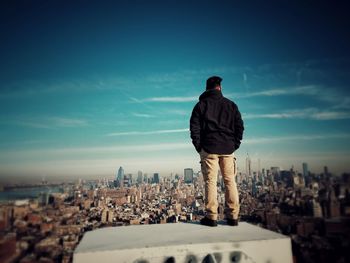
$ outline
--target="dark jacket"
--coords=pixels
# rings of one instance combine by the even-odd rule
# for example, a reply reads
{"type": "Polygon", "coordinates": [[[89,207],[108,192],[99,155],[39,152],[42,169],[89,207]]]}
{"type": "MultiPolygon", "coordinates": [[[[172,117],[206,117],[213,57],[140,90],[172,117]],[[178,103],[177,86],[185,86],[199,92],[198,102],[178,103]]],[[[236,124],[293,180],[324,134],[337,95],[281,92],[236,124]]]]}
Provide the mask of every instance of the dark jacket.
{"type": "Polygon", "coordinates": [[[239,148],[243,135],[244,127],[240,112],[236,104],[232,101],[224,97],[220,90],[209,90],[202,93],[198,102],[193,109],[190,121],[190,129],[192,142],[198,153],[202,149],[208,153],[223,154],[230,154],[239,148]]]}

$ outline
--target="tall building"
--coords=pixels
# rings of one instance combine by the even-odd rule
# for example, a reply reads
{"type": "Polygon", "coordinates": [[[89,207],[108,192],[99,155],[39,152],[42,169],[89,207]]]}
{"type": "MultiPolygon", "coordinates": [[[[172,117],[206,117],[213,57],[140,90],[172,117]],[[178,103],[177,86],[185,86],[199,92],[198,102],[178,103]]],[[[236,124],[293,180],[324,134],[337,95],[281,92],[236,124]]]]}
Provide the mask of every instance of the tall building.
{"type": "Polygon", "coordinates": [[[305,179],[308,175],[308,164],[307,163],[303,163],[302,165],[303,169],[303,175],[305,179]]]}
{"type": "Polygon", "coordinates": [[[305,186],[308,186],[310,182],[309,181],[309,174],[308,165],[307,163],[303,163],[302,165],[303,171],[303,176],[305,184],[305,186]]]}
{"type": "Polygon", "coordinates": [[[143,180],[142,171],[138,171],[137,183],[140,184],[141,184],[143,180]]]}
{"type": "Polygon", "coordinates": [[[189,183],[187,184],[193,183],[193,175],[194,173],[192,168],[185,168],[184,171],[184,179],[185,183],[189,183]]]}
{"type": "Polygon", "coordinates": [[[124,170],[121,166],[118,170],[116,177],[116,180],[120,182],[124,179],[124,170]]]}
{"type": "Polygon", "coordinates": [[[328,167],[326,166],[324,166],[324,174],[327,175],[328,173],[328,167]]]}
{"type": "Polygon", "coordinates": [[[265,185],[266,173],[265,168],[263,168],[261,174],[261,180],[260,178],[262,185],[265,185]]]}
{"type": "Polygon", "coordinates": [[[251,168],[251,160],[248,154],[247,153],[246,162],[246,175],[249,177],[251,177],[252,173],[251,168]]]}
{"type": "Polygon", "coordinates": [[[160,183],[159,173],[154,173],[153,178],[153,183],[158,184],[160,183]]]}
{"type": "Polygon", "coordinates": [[[331,173],[329,171],[327,166],[324,166],[324,178],[326,179],[330,179],[331,175],[331,173]]]}

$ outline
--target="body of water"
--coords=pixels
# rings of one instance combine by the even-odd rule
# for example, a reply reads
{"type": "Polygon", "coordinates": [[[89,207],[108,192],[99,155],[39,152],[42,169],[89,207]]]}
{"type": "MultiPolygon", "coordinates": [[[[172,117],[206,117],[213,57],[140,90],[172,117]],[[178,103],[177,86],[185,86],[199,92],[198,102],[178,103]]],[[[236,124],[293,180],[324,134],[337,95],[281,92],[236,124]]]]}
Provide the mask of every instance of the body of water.
{"type": "Polygon", "coordinates": [[[1,191],[0,194],[0,202],[12,201],[26,199],[34,199],[38,197],[40,193],[63,193],[63,191],[62,187],[54,186],[36,186],[38,187],[22,188],[16,188],[8,190],[1,191]]]}

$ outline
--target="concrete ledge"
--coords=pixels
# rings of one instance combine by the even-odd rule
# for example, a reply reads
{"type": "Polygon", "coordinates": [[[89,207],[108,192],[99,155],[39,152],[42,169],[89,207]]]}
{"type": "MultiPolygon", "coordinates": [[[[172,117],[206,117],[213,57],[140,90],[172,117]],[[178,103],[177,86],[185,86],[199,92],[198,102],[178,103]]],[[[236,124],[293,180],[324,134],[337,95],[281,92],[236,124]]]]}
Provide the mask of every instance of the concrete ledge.
{"type": "Polygon", "coordinates": [[[218,227],[209,227],[203,226],[198,223],[179,223],[173,224],[139,225],[102,228],[86,233],[74,253],[73,262],[77,263],[96,262],[219,262],[223,263],[228,262],[250,262],[279,263],[281,262],[292,263],[291,241],[289,237],[259,227],[245,222],[240,222],[239,226],[231,227],[222,222],[218,227]]]}

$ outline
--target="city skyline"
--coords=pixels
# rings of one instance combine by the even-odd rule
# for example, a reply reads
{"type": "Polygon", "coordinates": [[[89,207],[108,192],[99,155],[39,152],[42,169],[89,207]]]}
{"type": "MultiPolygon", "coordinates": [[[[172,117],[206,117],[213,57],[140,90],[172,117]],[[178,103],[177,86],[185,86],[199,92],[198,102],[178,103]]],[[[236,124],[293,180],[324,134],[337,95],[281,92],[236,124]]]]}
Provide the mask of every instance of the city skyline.
{"type": "MultiPolygon", "coordinates": [[[[67,262],[76,261],[76,253],[81,252],[80,246],[87,242],[93,246],[94,242],[89,239],[90,231],[101,233],[102,228],[108,227],[109,232],[115,228],[129,231],[128,235],[133,235],[140,230],[144,237],[144,225],[162,224],[166,229],[162,236],[169,234],[168,226],[179,228],[178,223],[196,228],[206,213],[204,177],[193,175],[193,169],[184,168],[184,177],[160,180],[158,172],[142,181],[142,171],[138,171],[138,181],[130,180],[131,176],[126,173],[122,182],[117,178],[124,174],[124,169],[120,167],[113,181],[99,178],[92,180],[76,180],[72,182],[51,183],[44,181],[38,184],[23,185],[19,184],[5,186],[0,193],[0,222],[2,249],[0,260],[5,261],[10,258],[16,261],[45,261],[40,259],[67,262]],[[136,230],[132,225],[140,225],[136,230]]],[[[339,261],[346,261],[346,250],[349,233],[347,226],[349,222],[349,185],[350,173],[335,178],[326,167],[323,175],[300,176],[293,171],[281,171],[276,167],[271,167],[270,172],[264,171],[256,176],[237,175],[237,183],[240,199],[238,224],[232,225],[226,220],[225,209],[226,205],[225,186],[222,178],[217,177],[218,205],[218,225],[232,237],[232,226],[238,229],[247,224],[256,225],[255,231],[269,230],[289,237],[293,248],[289,254],[299,262],[317,262],[321,258],[339,261]],[[335,260],[333,250],[339,251],[335,260]]],[[[115,238],[109,238],[102,234],[98,239],[98,248],[107,241],[115,243],[115,238]]],[[[304,173],[308,173],[307,163],[303,163],[304,173]]],[[[247,172],[251,162],[247,157],[247,172]]],[[[129,241],[134,243],[136,236],[132,236],[129,241]]],[[[143,260],[152,254],[144,253],[143,260]]],[[[238,236],[245,236],[243,230],[238,236]]],[[[231,262],[232,255],[226,258],[231,262]]],[[[285,260],[287,254],[280,259],[285,260]]]]}
{"type": "Polygon", "coordinates": [[[223,77],[223,95],[233,100],[239,106],[245,126],[242,144],[236,153],[239,169],[244,172],[247,152],[252,160],[252,170],[257,170],[259,158],[261,168],[279,166],[286,170],[293,166],[302,173],[302,163],[308,163],[308,169],[321,174],[325,165],[335,174],[349,172],[350,140],[350,110],[349,71],[350,65],[347,10],[342,4],[327,3],[279,2],[247,4],[222,1],[215,4],[217,15],[213,15],[213,1],[189,1],[165,2],[119,1],[115,3],[70,3],[33,1],[26,3],[2,3],[0,31],[4,39],[0,47],[1,61],[0,96],[0,177],[21,176],[38,176],[55,177],[60,176],[89,177],[98,176],[113,177],[120,166],[134,174],[139,170],[160,174],[181,173],[186,166],[200,171],[199,157],[191,143],[189,132],[189,120],[192,109],[204,89],[206,79],[214,74],[223,77]]]}
{"type": "MultiPolygon", "coordinates": [[[[161,173],[157,169],[153,170],[148,170],[146,171],[142,169],[135,170],[135,169],[126,170],[121,166],[113,171],[115,172],[107,175],[103,174],[97,175],[98,174],[85,175],[73,177],[69,174],[56,176],[49,176],[36,174],[30,177],[26,176],[10,177],[0,177],[0,185],[24,185],[29,184],[33,185],[51,183],[57,183],[74,182],[82,180],[92,181],[101,180],[107,180],[111,182],[123,184],[125,178],[127,178],[129,184],[141,181],[153,183],[154,177],[156,174],[159,180],[166,178],[175,180],[177,176],[181,177],[186,182],[186,171],[190,170],[192,175],[193,180],[194,175],[199,176],[202,172],[200,168],[197,170],[192,167],[183,167],[182,170],[178,171],[165,172],[161,173]]],[[[278,170],[280,172],[284,171],[285,172],[294,171],[296,175],[302,175],[304,178],[310,176],[327,176],[331,175],[339,178],[343,175],[349,173],[347,172],[341,174],[335,173],[325,164],[319,172],[309,168],[309,164],[304,162],[299,166],[292,165],[289,167],[283,167],[274,165],[270,166],[262,166],[259,158],[254,166],[258,169],[253,169],[252,161],[250,157],[245,159],[245,167],[238,167],[238,176],[241,176],[249,178],[256,176],[267,175],[268,173],[273,174],[278,170]]],[[[218,169],[218,177],[222,174],[218,169]]]]}

